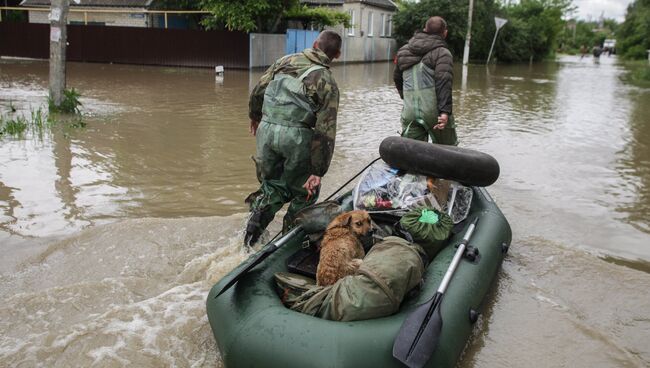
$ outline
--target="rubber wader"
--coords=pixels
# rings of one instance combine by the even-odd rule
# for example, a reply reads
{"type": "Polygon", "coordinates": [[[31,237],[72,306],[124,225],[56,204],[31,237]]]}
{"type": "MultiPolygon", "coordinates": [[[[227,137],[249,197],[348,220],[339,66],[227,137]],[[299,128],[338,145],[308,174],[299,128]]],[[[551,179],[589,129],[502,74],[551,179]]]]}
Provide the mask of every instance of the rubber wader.
{"type": "Polygon", "coordinates": [[[317,120],[314,112],[317,108],[307,96],[303,80],[309,73],[326,67],[314,64],[297,78],[287,74],[277,74],[266,88],[263,107],[263,117],[256,135],[257,154],[254,158],[261,187],[250,199],[251,215],[246,228],[245,244],[250,246],[258,240],[263,231],[273,219],[276,213],[285,203],[291,202],[283,221],[283,231],[287,231],[297,211],[316,202],[318,198],[318,190],[308,198],[308,192],[302,187],[310,175],[311,157],[312,128],[317,120]]]}
{"type": "Polygon", "coordinates": [[[438,119],[439,113],[437,103],[437,98],[435,88],[434,71],[422,62],[403,72],[403,97],[404,105],[401,116],[402,130],[402,136],[408,138],[424,141],[427,141],[430,136],[433,143],[452,145],[458,145],[453,115],[449,115],[449,121],[444,129],[433,129],[434,125],[438,124],[438,119]]]}

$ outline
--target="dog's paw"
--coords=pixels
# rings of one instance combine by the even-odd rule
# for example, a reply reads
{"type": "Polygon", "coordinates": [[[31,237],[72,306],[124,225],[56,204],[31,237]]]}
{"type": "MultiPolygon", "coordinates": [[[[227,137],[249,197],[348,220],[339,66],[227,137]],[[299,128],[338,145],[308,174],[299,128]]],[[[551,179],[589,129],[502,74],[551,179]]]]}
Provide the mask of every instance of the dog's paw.
{"type": "Polygon", "coordinates": [[[350,265],[357,271],[363,262],[363,260],[358,258],[357,258],[350,260],[350,265]]]}

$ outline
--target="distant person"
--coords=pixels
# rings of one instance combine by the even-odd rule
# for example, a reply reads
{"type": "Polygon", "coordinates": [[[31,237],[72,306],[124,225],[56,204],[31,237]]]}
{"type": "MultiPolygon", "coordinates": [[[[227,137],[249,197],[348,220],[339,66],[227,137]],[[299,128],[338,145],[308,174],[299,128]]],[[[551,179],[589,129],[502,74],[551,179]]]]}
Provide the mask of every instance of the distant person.
{"type": "Polygon", "coordinates": [[[601,55],[603,50],[602,49],[600,46],[601,45],[595,45],[592,49],[592,54],[594,58],[594,59],[599,60],[599,59],[601,55]]]}
{"type": "Polygon", "coordinates": [[[256,161],[258,179],[262,187],[245,200],[250,206],[251,215],[248,221],[244,242],[249,246],[253,245],[284,204],[291,202],[283,221],[283,230],[287,230],[297,211],[316,202],[319,195],[321,180],[328,170],[334,149],[339,98],[339,90],[330,70],[330,63],[341,55],[342,39],[335,31],[322,31],[311,47],[300,53],[284,56],[269,67],[251,93],[249,103],[250,131],[256,138],[256,161]]]}
{"type": "Polygon", "coordinates": [[[404,102],[401,118],[402,130],[402,136],[428,142],[429,136],[434,143],[450,145],[457,145],[457,138],[452,110],[453,57],[445,42],[448,33],[447,22],[441,17],[435,16],[428,19],[422,31],[417,31],[407,44],[398,50],[396,58],[396,67],[394,73],[394,81],[397,89],[404,102]]]}
{"type": "Polygon", "coordinates": [[[579,58],[583,59],[588,52],[587,46],[583,44],[582,46],[581,44],[580,51],[581,57],[579,58]]]}

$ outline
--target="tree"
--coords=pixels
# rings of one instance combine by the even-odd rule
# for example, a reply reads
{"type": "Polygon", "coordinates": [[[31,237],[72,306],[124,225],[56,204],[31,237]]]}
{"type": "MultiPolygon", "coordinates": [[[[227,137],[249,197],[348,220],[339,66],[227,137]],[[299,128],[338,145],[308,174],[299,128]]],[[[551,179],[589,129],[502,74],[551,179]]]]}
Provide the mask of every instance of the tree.
{"type": "MultiPolygon", "coordinates": [[[[452,53],[457,57],[462,56],[467,28],[468,0],[423,0],[418,3],[406,2],[399,3],[399,10],[394,19],[394,35],[399,45],[406,43],[413,35],[415,31],[421,30],[429,17],[437,15],[441,16],[447,21],[449,33],[446,41],[452,53]]],[[[500,7],[495,0],[474,1],[472,33],[472,42],[470,52],[470,59],[483,59],[487,57],[495,29],[494,16],[500,7]]]]}
{"type": "Polygon", "coordinates": [[[212,17],[205,18],[203,23],[208,29],[223,28],[240,31],[249,32],[253,31],[275,33],[278,29],[285,13],[290,9],[299,5],[299,0],[240,0],[236,1],[228,0],[202,0],[201,5],[203,9],[212,13],[212,17]]]}
{"type": "MultiPolygon", "coordinates": [[[[521,0],[513,5],[505,5],[493,0],[475,1],[472,30],[471,59],[486,60],[496,28],[494,22],[494,16],[504,17],[509,21],[500,33],[495,53],[499,60],[512,62],[527,61],[532,56],[534,60],[541,60],[553,52],[559,35],[564,27],[563,15],[571,10],[571,0],[521,0]]],[[[447,42],[451,52],[459,58],[462,54],[467,26],[468,0],[423,0],[417,3],[401,2],[399,11],[394,18],[395,36],[399,44],[406,43],[416,30],[420,30],[430,16],[439,15],[447,21],[449,30],[447,42]]]]}
{"type": "Polygon", "coordinates": [[[496,53],[499,60],[509,62],[515,62],[533,60],[538,61],[547,57],[553,53],[556,47],[558,38],[565,25],[562,17],[572,9],[570,0],[522,0],[517,4],[503,7],[502,11],[509,22],[505,25],[497,42],[496,53]]]}
{"type": "Polygon", "coordinates": [[[622,56],[629,59],[641,59],[647,57],[646,50],[650,49],[650,0],[636,0],[628,6],[625,20],[621,26],[617,36],[617,48],[622,56]]]}
{"type": "MultiPolygon", "coordinates": [[[[417,3],[404,2],[400,5],[400,9],[395,15],[393,19],[394,30],[393,34],[399,45],[405,44],[413,35],[417,30],[422,30],[428,18],[438,15],[444,18],[448,25],[449,32],[447,42],[453,54],[457,56],[462,54],[466,31],[468,7],[468,1],[446,0],[423,0],[417,3]]],[[[482,17],[478,8],[483,1],[480,1],[475,4],[474,15],[475,19],[482,17]]],[[[491,2],[491,0],[487,0],[484,2],[491,2]]]]}
{"type": "MultiPolygon", "coordinates": [[[[200,1],[192,0],[158,0],[153,2],[151,8],[155,10],[202,10],[200,1]]],[[[202,21],[205,16],[202,14],[175,14],[171,17],[177,17],[185,19],[190,29],[200,29],[202,21]]]]}

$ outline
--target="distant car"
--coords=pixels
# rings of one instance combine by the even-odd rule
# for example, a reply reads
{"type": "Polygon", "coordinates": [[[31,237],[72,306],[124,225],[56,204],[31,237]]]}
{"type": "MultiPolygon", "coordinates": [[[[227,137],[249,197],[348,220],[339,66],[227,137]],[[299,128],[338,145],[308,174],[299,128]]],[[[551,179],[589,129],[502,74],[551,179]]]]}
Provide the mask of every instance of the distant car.
{"type": "Polygon", "coordinates": [[[603,48],[608,48],[606,49],[611,50],[611,53],[616,53],[616,40],[614,39],[605,39],[603,44],[603,48]]]}

